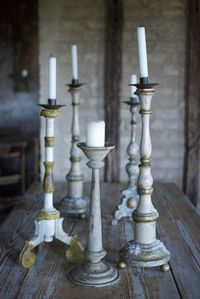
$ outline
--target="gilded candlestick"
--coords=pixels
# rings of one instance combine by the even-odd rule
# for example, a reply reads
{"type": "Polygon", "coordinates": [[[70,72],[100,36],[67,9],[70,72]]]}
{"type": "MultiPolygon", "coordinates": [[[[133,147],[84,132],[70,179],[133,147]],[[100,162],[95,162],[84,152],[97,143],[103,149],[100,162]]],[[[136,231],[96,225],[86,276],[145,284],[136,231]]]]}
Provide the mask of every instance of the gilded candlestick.
{"type": "Polygon", "coordinates": [[[136,208],[138,203],[139,197],[137,191],[137,187],[136,185],[139,172],[138,161],[139,148],[136,139],[136,123],[137,125],[136,117],[138,109],[139,101],[137,96],[132,96],[129,101],[124,102],[130,107],[131,117],[131,138],[127,148],[127,153],[129,157],[129,161],[126,165],[126,170],[128,177],[128,184],[125,189],[121,190],[121,202],[118,206],[115,212],[112,220],[112,224],[115,225],[121,218],[126,217],[131,217],[133,212],[136,208]]]}
{"type": "Polygon", "coordinates": [[[138,182],[139,203],[136,209],[133,213],[134,227],[134,240],[130,241],[121,249],[119,267],[126,265],[141,267],[163,266],[163,270],[169,269],[168,262],[170,258],[170,254],[161,241],[156,238],[156,221],[159,215],[157,211],[154,207],[151,200],[151,196],[153,192],[153,179],[151,173],[151,154],[152,150],[150,134],[150,116],[152,112],[151,109],[151,101],[155,91],[153,87],[156,84],[150,84],[147,82],[142,82],[136,85],[137,89],[136,94],[139,96],[141,108],[140,112],[142,120],[142,130],[140,148],[141,161],[138,182]]]}
{"type": "Polygon", "coordinates": [[[81,168],[81,154],[80,150],[77,145],[80,141],[79,115],[80,97],[81,85],[84,85],[73,79],[72,84],[69,84],[69,92],[71,93],[73,114],[72,115],[72,122],[71,131],[72,137],[71,141],[70,158],[71,163],[69,172],[66,176],[67,184],[67,196],[63,198],[61,205],[61,210],[66,213],[70,215],[79,216],[83,218],[88,210],[88,198],[83,195],[83,183],[84,179],[83,174],[81,168]]]}
{"type": "Polygon", "coordinates": [[[72,236],[70,236],[64,231],[62,225],[64,219],[60,216],[60,212],[54,207],[53,203],[54,183],[53,178],[54,156],[54,145],[55,141],[54,130],[54,124],[55,118],[59,117],[59,108],[63,106],[59,105],[56,105],[56,100],[49,100],[47,105],[39,105],[43,107],[41,111],[40,115],[45,118],[46,122],[46,136],[44,137],[45,145],[45,162],[44,160],[45,171],[43,183],[44,201],[44,205],[42,210],[37,214],[37,218],[35,222],[35,233],[33,238],[25,242],[25,245],[20,255],[20,263],[23,267],[27,268],[31,268],[35,262],[36,258],[34,251],[35,247],[44,242],[52,242],[54,237],[67,245],[67,246],[71,246],[67,249],[66,255],[69,256],[68,253],[70,247],[71,260],[81,259],[82,253],[82,247],[79,242],[75,240],[72,236]]]}

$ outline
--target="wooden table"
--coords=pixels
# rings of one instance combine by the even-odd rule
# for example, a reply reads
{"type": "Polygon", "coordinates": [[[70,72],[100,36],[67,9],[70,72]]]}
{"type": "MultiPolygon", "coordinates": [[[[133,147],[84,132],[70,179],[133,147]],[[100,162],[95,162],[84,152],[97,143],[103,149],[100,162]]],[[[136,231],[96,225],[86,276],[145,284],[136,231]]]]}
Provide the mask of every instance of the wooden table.
{"type": "MultiPolygon", "coordinates": [[[[18,265],[18,258],[25,239],[32,237],[36,212],[42,207],[43,199],[40,185],[35,185],[31,187],[22,200],[7,218],[0,228],[0,299],[55,298],[60,299],[65,298],[72,299],[79,298],[88,299],[105,298],[122,299],[139,298],[162,299],[181,298],[200,299],[200,216],[186,197],[174,184],[156,183],[153,198],[154,205],[160,213],[160,217],[157,226],[158,237],[162,240],[171,253],[170,265],[172,270],[164,274],[159,268],[151,268],[142,269],[130,268],[120,271],[121,278],[118,284],[108,287],[99,288],[75,286],[67,278],[67,274],[73,266],[68,263],[65,258],[66,247],[58,241],[42,244],[39,249],[35,266],[29,270],[24,269],[18,265]]],[[[129,220],[123,220],[118,226],[111,226],[111,214],[119,200],[119,192],[123,185],[117,184],[101,184],[103,218],[104,246],[108,253],[107,258],[111,263],[116,263],[118,259],[118,252],[125,242],[133,238],[133,223],[129,220]]],[[[64,229],[72,234],[77,234],[85,246],[87,231],[87,220],[65,219],[64,224],[64,229]]],[[[56,184],[55,200],[58,204],[60,200],[66,193],[65,184],[56,184]]],[[[89,188],[87,184],[85,193],[89,194],[89,188]]]]}

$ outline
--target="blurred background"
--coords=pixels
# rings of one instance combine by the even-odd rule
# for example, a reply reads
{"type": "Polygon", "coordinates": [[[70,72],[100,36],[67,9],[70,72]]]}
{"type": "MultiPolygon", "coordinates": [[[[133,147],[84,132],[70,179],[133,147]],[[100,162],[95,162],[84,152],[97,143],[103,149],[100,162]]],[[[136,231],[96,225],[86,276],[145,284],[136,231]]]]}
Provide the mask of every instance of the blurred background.
{"type": "MultiPolygon", "coordinates": [[[[77,44],[79,75],[80,81],[85,83],[82,88],[80,109],[81,141],[85,140],[87,121],[105,119],[107,139],[116,144],[116,151],[112,153],[112,158],[107,162],[106,173],[101,178],[110,181],[127,181],[125,167],[128,157],[126,151],[130,138],[130,114],[128,106],[122,102],[129,100],[129,76],[133,73],[139,74],[136,28],[141,24],[146,30],[149,76],[151,82],[159,82],[152,104],[151,133],[153,150],[152,155],[152,173],[155,181],[174,182],[189,196],[194,205],[200,208],[199,122],[200,102],[199,96],[200,38],[200,21],[198,1],[180,0],[123,0],[79,0],[75,1],[63,0],[14,0],[1,0],[0,5],[1,16],[0,21],[0,133],[1,143],[0,156],[1,192],[2,198],[25,191],[32,182],[39,180],[43,172],[44,148],[43,144],[44,130],[44,119],[40,120],[38,103],[46,103],[48,98],[48,59],[50,54],[57,56],[57,103],[66,105],[55,123],[56,128],[55,133],[56,138],[54,180],[64,181],[70,165],[69,154],[71,139],[71,122],[72,118],[71,99],[66,84],[71,82],[71,44],[77,44]]],[[[90,180],[90,172],[83,157],[82,166],[86,182],[90,180]]],[[[138,115],[137,140],[139,144],[141,124],[140,116],[138,115]]]]}

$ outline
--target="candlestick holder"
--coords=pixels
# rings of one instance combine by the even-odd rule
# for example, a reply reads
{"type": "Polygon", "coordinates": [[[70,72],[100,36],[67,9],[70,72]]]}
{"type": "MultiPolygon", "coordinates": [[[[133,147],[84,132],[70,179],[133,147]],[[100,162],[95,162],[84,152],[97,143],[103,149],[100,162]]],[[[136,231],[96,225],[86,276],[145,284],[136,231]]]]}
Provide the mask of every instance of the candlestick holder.
{"type": "Polygon", "coordinates": [[[128,186],[121,191],[122,196],[121,198],[121,202],[118,206],[115,212],[112,221],[112,225],[116,225],[119,220],[124,217],[131,217],[133,212],[136,208],[138,203],[139,197],[137,190],[136,184],[139,172],[138,161],[138,155],[139,149],[138,145],[136,141],[136,125],[137,123],[136,118],[139,102],[138,97],[136,96],[130,98],[130,101],[124,101],[130,107],[131,117],[131,138],[127,148],[127,153],[129,157],[129,161],[126,165],[126,171],[128,175],[128,186]]]}
{"type": "Polygon", "coordinates": [[[142,120],[142,130],[140,147],[141,161],[138,183],[139,204],[133,213],[134,227],[134,240],[130,241],[121,249],[119,267],[123,268],[129,265],[139,267],[145,267],[162,266],[162,270],[165,271],[169,270],[168,262],[170,258],[170,254],[161,241],[156,238],[156,221],[159,215],[157,211],[154,207],[151,200],[153,179],[151,173],[151,154],[152,150],[151,143],[149,121],[150,123],[151,105],[151,101],[155,91],[153,87],[156,84],[143,83],[134,85],[137,87],[136,94],[139,96],[141,108],[140,112],[142,120]]]}
{"type": "Polygon", "coordinates": [[[87,163],[88,167],[92,169],[91,197],[90,207],[89,228],[88,239],[88,243],[87,247],[84,251],[85,258],[89,261],[85,262],[76,267],[70,274],[70,278],[74,283],[82,285],[96,286],[98,287],[111,284],[117,281],[119,276],[118,271],[107,262],[102,261],[102,258],[106,256],[106,252],[103,248],[102,243],[102,232],[101,211],[100,194],[99,171],[100,168],[104,167],[104,162],[102,161],[107,155],[115,146],[106,144],[105,147],[89,147],[84,143],[79,143],[78,145],[82,150],[86,156],[90,161],[87,163]]]}
{"type": "Polygon", "coordinates": [[[36,258],[34,251],[35,247],[44,242],[52,242],[54,237],[69,246],[71,246],[66,250],[66,255],[69,260],[73,261],[81,259],[83,249],[80,243],[74,237],[70,236],[63,230],[62,226],[63,218],[60,217],[60,212],[54,208],[53,203],[53,198],[54,186],[53,177],[54,155],[54,144],[55,140],[54,131],[54,122],[55,118],[59,116],[59,108],[63,106],[57,105],[55,100],[49,100],[47,105],[39,105],[45,109],[42,109],[40,115],[46,118],[46,136],[44,137],[45,143],[45,160],[44,164],[45,168],[44,181],[43,179],[44,202],[44,206],[42,210],[37,214],[37,219],[35,222],[35,233],[33,238],[25,242],[25,245],[20,255],[20,263],[23,267],[27,268],[31,268],[35,262],[36,258]]]}
{"type": "Polygon", "coordinates": [[[61,205],[61,211],[65,212],[70,215],[76,216],[80,216],[81,218],[85,218],[85,214],[87,213],[89,201],[87,197],[83,195],[83,174],[81,170],[81,155],[80,150],[77,146],[80,140],[79,118],[80,94],[82,83],[79,83],[78,80],[72,80],[72,84],[68,84],[72,99],[72,105],[73,111],[71,132],[72,134],[70,157],[71,164],[69,172],[66,176],[67,182],[67,196],[63,198],[61,205]]]}

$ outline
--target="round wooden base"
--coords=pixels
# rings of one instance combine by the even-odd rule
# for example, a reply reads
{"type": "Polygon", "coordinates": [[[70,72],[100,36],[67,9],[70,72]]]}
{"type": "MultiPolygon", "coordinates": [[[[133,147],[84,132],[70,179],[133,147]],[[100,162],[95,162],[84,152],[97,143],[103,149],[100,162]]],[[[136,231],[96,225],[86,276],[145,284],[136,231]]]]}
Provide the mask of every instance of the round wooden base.
{"type": "Polygon", "coordinates": [[[151,244],[148,244],[148,245],[135,242],[134,240],[133,240],[129,242],[121,249],[120,254],[120,262],[122,262],[129,266],[140,267],[151,267],[160,266],[166,264],[170,259],[170,254],[161,241],[157,240],[151,244]]]}
{"type": "Polygon", "coordinates": [[[72,216],[78,216],[81,218],[86,218],[81,216],[83,215],[84,216],[88,213],[89,199],[85,196],[78,198],[73,198],[66,196],[68,197],[63,198],[61,206],[59,207],[61,212],[72,216]]]}
{"type": "Polygon", "coordinates": [[[86,262],[80,265],[71,271],[70,274],[69,279],[74,283],[80,285],[84,285],[91,286],[100,287],[113,284],[117,282],[119,278],[119,275],[117,269],[111,266],[109,263],[100,261],[100,262],[96,263],[86,262]]]}

